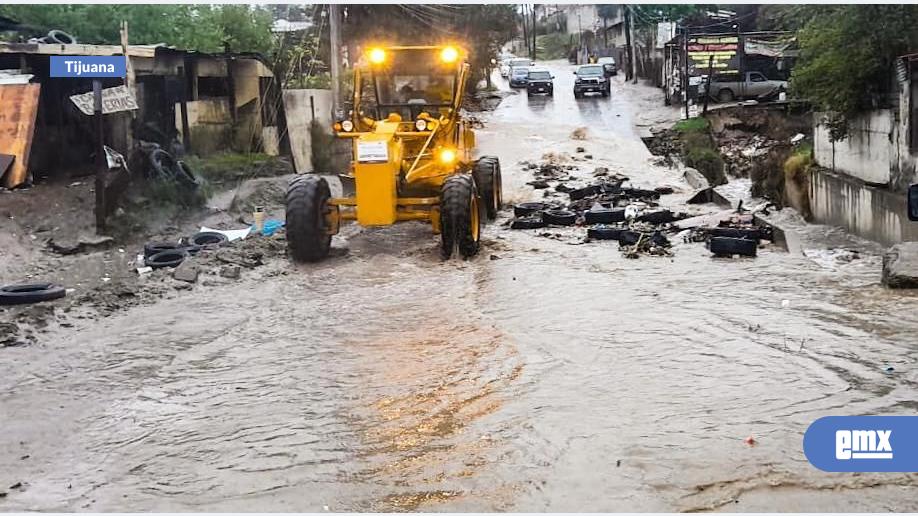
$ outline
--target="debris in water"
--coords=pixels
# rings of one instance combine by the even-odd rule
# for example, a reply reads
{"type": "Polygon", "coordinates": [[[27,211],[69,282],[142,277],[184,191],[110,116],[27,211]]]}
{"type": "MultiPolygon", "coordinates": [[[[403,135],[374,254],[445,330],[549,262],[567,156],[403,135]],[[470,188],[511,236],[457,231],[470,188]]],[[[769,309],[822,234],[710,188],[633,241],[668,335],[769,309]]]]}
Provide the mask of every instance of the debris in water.
{"type": "Polygon", "coordinates": [[[571,138],[575,140],[586,140],[588,135],[588,131],[586,127],[579,127],[572,132],[571,138]]]}
{"type": "Polygon", "coordinates": [[[744,439],[744,443],[748,445],[749,446],[755,446],[757,443],[756,439],[751,435],[744,439]]]}

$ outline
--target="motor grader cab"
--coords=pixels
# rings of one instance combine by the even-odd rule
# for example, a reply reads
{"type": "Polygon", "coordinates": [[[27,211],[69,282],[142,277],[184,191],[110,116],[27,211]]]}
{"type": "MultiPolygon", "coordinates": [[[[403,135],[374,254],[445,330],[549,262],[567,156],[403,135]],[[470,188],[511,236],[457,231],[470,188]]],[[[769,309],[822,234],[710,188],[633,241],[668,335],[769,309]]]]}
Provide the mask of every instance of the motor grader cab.
{"type": "Polygon", "coordinates": [[[338,232],[341,222],[353,220],[364,226],[385,226],[404,221],[428,221],[439,236],[441,256],[446,260],[456,251],[465,258],[476,254],[479,249],[481,218],[494,219],[502,203],[500,167],[496,156],[472,160],[475,138],[468,121],[459,114],[470,71],[464,51],[456,46],[393,46],[371,48],[355,69],[353,107],[346,119],[337,122],[334,127],[337,137],[351,139],[353,152],[351,169],[347,175],[353,178],[356,193],[352,197],[332,198],[326,180],[316,175],[301,175],[291,182],[286,195],[286,228],[289,251],[295,261],[318,261],[328,255],[332,235],[338,232]]]}

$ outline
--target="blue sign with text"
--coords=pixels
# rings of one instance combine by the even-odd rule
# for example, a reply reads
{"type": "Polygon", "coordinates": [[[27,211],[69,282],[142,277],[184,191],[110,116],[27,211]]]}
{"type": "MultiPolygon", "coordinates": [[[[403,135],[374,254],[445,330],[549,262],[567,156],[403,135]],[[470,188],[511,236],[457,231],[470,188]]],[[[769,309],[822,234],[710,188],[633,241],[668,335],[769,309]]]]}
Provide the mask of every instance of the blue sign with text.
{"type": "Polygon", "coordinates": [[[803,442],[804,452],[810,463],[823,471],[836,472],[918,472],[918,416],[828,416],[814,421],[806,431],[803,442]]]}
{"type": "Polygon", "coordinates": [[[50,77],[83,78],[123,78],[126,74],[126,60],[124,56],[50,56],[50,77]]]}

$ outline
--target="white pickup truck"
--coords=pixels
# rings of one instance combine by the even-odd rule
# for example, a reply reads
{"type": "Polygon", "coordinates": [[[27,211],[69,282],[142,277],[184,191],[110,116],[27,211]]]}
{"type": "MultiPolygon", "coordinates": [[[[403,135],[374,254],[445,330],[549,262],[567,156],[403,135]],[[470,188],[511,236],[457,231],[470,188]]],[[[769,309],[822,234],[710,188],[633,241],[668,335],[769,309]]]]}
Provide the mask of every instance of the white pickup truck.
{"type": "Polygon", "coordinates": [[[745,72],[745,80],[742,80],[741,74],[737,73],[715,74],[710,89],[711,97],[721,102],[730,102],[736,99],[755,99],[773,93],[787,90],[787,81],[766,79],[762,72],[745,72]]]}

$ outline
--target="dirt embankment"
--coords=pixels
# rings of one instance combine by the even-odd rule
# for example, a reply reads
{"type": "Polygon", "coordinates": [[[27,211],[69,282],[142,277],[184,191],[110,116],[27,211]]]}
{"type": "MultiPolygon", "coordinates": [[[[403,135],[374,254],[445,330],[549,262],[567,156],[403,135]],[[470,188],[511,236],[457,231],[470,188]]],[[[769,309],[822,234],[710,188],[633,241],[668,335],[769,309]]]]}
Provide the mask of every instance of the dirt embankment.
{"type": "Polygon", "coordinates": [[[35,343],[43,330],[54,325],[72,326],[80,320],[103,317],[131,306],[153,303],[164,297],[179,295],[184,290],[232,283],[258,270],[258,274],[283,274],[282,268],[263,267],[286,257],[282,229],[271,237],[256,235],[212,249],[203,249],[182,264],[183,272],[176,275],[177,269],[163,268],[141,274],[137,272],[147,242],[175,242],[192,236],[203,226],[215,229],[241,229],[252,225],[252,212],[256,206],[264,208],[270,218],[283,219],[284,195],[290,172],[290,166],[279,160],[244,160],[233,157],[221,157],[214,160],[200,161],[197,169],[208,182],[211,196],[203,206],[188,206],[148,195],[150,189],[140,188],[131,195],[110,223],[113,236],[95,235],[92,186],[82,182],[43,183],[30,189],[0,193],[0,284],[53,283],[65,287],[68,293],[63,299],[27,305],[0,306],[0,348],[35,343]]]}
{"type": "Polygon", "coordinates": [[[798,184],[806,175],[786,172],[786,163],[794,154],[809,154],[812,130],[811,117],[804,109],[751,107],[741,106],[712,111],[705,117],[706,122],[681,121],[672,128],[659,131],[645,141],[650,151],[672,167],[677,160],[699,170],[713,185],[722,184],[732,178],[749,178],[753,181],[751,195],[765,198],[780,206],[791,204],[799,209],[804,203],[794,195],[788,198],[785,180],[790,176],[795,182],[790,189],[794,192],[805,190],[805,184],[798,184]]]}

